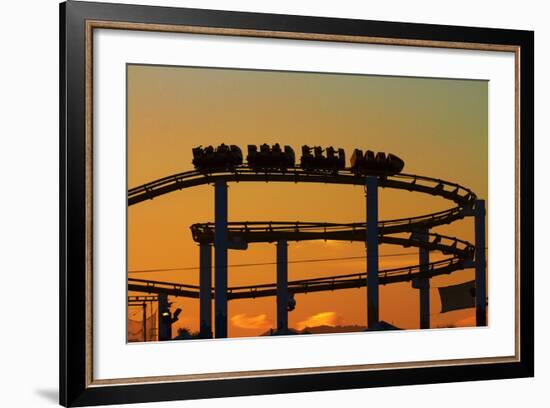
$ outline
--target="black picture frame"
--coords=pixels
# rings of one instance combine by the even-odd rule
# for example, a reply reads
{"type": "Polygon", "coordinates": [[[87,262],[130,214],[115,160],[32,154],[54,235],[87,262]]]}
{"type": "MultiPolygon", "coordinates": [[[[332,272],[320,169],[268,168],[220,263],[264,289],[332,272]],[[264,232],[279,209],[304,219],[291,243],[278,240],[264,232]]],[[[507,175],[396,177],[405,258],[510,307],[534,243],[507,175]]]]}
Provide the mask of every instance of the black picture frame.
{"type": "Polygon", "coordinates": [[[534,32],[528,31],[390,22],[176,8],[69,1],[60,5],[60,260],[60,403],[65,406],[78,406],[128,403],[313,391],[527,377],[534,376],[534,32]],[[521,135],[518,163],[521,170],[517,198],[520,204],[519,241],[521,248],[519,302],[519,360],[514,362],[485,364],[469,364],[375,370],[317,373],[285,376],[264,376],[217,380],[205,380],[93,386],[86,371],[88,354],[86,311],[91,299],[86,283],[87,225],[86,159],[88,152],[86,142],[86,22],[91,20],[252,30],[370,37],[377,38],[502,45],[518,47],[520,69],[519,82],[519,131],[521,135]]]}

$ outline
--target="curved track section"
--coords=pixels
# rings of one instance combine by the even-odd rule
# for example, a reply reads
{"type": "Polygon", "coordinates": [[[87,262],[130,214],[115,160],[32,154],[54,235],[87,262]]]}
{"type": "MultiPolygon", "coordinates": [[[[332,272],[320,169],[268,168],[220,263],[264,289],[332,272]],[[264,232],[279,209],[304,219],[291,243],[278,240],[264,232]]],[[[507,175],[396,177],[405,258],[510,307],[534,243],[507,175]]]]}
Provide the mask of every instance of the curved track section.
{"type": "MultiPolygon", "coordinates": [[[[280,240],[295,241],[318,240],[332,240],[356,242],[364,242],[366,238],[366,223],[327,223],[305,222],[228,222],[228,238],[230,242],[261,243],[271,243],[280,240]]],[[[400,245],[406,247],[414,246],[418,247],[422,246],[430,250],[437,250],[447,254],[452,253],[457,254],[457,248],[462,247],[460,250],[464,257],[472,255],[475,247],[468,242],[456,238],[434,233],[429,233],[429,239],[427,244],[420,241],[414,232],[419,230],[419,227],[430,228],[440,225],[437,218],[427,219],[425,223],[413,222],[414,218],[395,220],[389,225],[385,222],[379,222],[379,242],[400,245]],[[406,238],[390,236],[388,234],[406,233],[412,233],[406,238]],[[393,227],[399,225],[399,230],[393,227]]],[[[198,243],[209,244],[214,243],[215,228],[214,223],[198,223],[191,226],[193,240],[198,243]]]]}
{"type": "MultiPolygon", "coordinates": [[[[428,229],[455,221],[471,214],[476,195],[470,190],[458,184],[424,176],[404,174],[398,174],[378,178],[378,186],[438,196],[456,203],[454,208],[434,213],[415,217],[379,221],[379,242],[409,247],[414,246],[437,250],[452,257],[425,265],[417,265],[379,271],[379,283],[384,284],[410,281],[416,277],[430,278],[472,266],[474,248],[470,243],[455,238],[429,233],[429,240],[419,240],[414,231],[428,229]],[[411,232],[409,237],[389,235],[411,232]]],[[[175,191],[220,181],[233,182],[299,182],[365,186],[365,176],[359,176],[348,170],[343,170],[336,173],[306,171],[300,168],[259,172],[242,165],[230,171],[219,170],[208,173],[191,171],[175,174],[128,190],[128,207],[175,191]]],[[[366,223],[338,224],[328,223],[278,222],[230,222],[228,226],[229,241],[250,243],[255,242],[272,242],[282,239],[293,241],[320,239],[355,241],[364,241],[366,236],[366,223]]],[[[290,293],[304,293],[363,287],[367,284],[367,273],[334,276],[287,282],[290,293]]],[[[175,296],[199,298],[199,286],[150,280],[128,278],[128,290],[149,293],[164,293],[175,296]]],[[[242,299],[276,295],[276,283],[228,287],[228,299],[242,299]]],[[[201,243],[213,243],[214,225],[210,223],[194,224],[191,228],[194,241],[201,243]]]]}
{"type": "MultiPolygon", "coordinates": [[[[379,283],[383,285],[393,283],[406,282],[416,278],[424,277],[428,278],[451,273],[469,266],[468,260],[455,256],[444,260],[429,263],[426,272],[421,271],[422,265],[410,266],[379,271],[379,283]]],[[[290,293],[306,293],[366,287],[367,283],[367,273],[352,274],[292,281],[288,281],[288,289],[290,293]]],[[[145,293],[166,294],[174,296],[192,298],[199,298],[199,286],[151,280],[128,278],[128,290],[145,293]]],[[[232,287],[228,288],[228,299],[251,299],[259,297],[276,296],[276,283],[262,284],[232,287]]],[[[214,296],[214,291],[212,291],[212,299],[214,296]]]]}
{"type": "MultiPolygon", "coordinates": [[[[304,182],[333,184],[364,185],[365,177],[358,176],[348,170],[343,170],[336,174],[332,173],[318,173],[305,171],[299,168],[284,171],[271,170],[265,173],[256,172],[247,167],[241,166],[230,172],[221,170],[208,174],[197,171],[189,171],[162,178],[128,190],[128,207],[153,198],[179,190],[196,186],[213,183],[219,180],[238,182],[304,182]]],[[[403,174],[398,174],[393,176],[379,177],[379,187],[390,188],[423,193],[441,197],[454,202],[458,206],[442,211],[413,217],[382,221],[379,222],[379,228],[384,230],[384,233],[394,233],[408,231],[423,228],[431,228],[450,223],[463,218],[470,213],[476,195],[470,190],[458,184],[428,177],[403,174]]]]}
{"type": "MultiPolygon", "coordinates": [[[[379,271],[379,283],[383,285],[402,282],[408,282],[415,278],[430,278],[445,274],[449,274],[455,271],[462,269],[467,265],[467,261],[457,257],[429,263],[426,273],[420,270],[425,265],[419,265],[385,270],[379,271]]],[[[288,281],[288,289],[290,293],[306,293],[366,287],[367,285],[367,273],[356,273],[358,274],[343,275],[321,278],[293,281],[288,281]]],[[[275,296],[277,292],[276,282],[272,284],[240,286],[236,287],[228,288],[228,299],[242,299],[271,296],[275,296]]]]}
{"type": "MultiPolygon", "coordinates": [[[[359,176],[348,170],[344,170],[334,173],[305,171],[297,167],[285,171],[271,170],[267,172],[257,172],[245,166],[239,166],[232,171],[222,170],[205,173],[197,171],[189,171],[172,175],[129,189],[128,194],[128,205],[131,206],[157,197],[175,191],[200,185],[209,184],[221,180],[232,182],[303,182],[332,184],[365,185],[365,176],[359,176]]],[[[424,176],[401,174],[379,178],[379,186],[385,188],[391,188],[424,193],[438,196],[455,202],[461,207],[465,207],[471,204],[476,198],[475,194],[470,190],[458,184],[424,176]]]]}
{"type": "MultiPolygon", "coordinates": [[[[474,253],[474,247],[466,241],[433,233],[428,234],[428,240],[422,240],[414,233],[407,237],[399,237],[382,235],[379,241],[390,244],[399,245],[406,247],[420,247],[440,251],[452,257],[446,259],[429,263],[425,269],[425,265],[416,265],[379,271],[379,281],[381,285],[409,281],[417,277],[431,277],[450,273],[471,266],[474,253]]],[[[333,232],[346,232],[338,237],[344,240],[356,240],[363,241],[365,236],[365,224],[357,224],[357,228],[350,229],[348,224],[324,224],[320,227],[318,223],[292,223],[292,231],[288,227],[288,223],[275,223],[277,227],[271,231],[260,223],[251,223],[256,227],[252,230],[245,232],[243,225],[238,223],[230,223],[228,232],[235,237],[246,238],[247,242],[271,242],[278,239],[296,240],[319,239],[331,239],[333,232]],[[302,224],[308,232],[299,231],[302,224]],[[305,237],[303,234],[314,234],[305,237]],[[320,228],[324,231],[314,231],[320,228]]],[[[337,290],[362,287],[366,286],[367,273],[356,273],[352,274],[332,276],[292,281],[288,281],[288,289],[290,293],[304,293],[337,290]]],[[[149,293],[165,293],[169,295],[193,298],[199,298],[199,286],[141,279],[128,278],[128,290],[149,293]]],[[[232,287],[228,288],[228,299],[247,299],[276,295],[276,283],[261,284],[232,287]]],[[[213,230],[208,230],[205,237],[196,237],[210,244],[213,230]]],[[[201,227],[205,224],[195,224],[201,227]]]]}

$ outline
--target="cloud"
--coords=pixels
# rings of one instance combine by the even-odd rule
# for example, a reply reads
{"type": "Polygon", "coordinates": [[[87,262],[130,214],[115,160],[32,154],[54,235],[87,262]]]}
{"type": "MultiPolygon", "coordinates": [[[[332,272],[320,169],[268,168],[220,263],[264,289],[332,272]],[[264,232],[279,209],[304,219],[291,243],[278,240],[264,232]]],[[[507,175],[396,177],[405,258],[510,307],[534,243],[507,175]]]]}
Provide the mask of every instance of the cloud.
{"type": "Polygon", "coordinates": [[[268,319],[266,314],[252,315],[241,314],[237,314],[231,318],[231,321],[234,326],[244,329],[265,329],[269,328],[273,326],[272,321],[268,319]]]}
{"type": "Polygon", "coordinates": [[[302,330],[307,327],[313,327],[326,325],[327,326],[335,326],[343,324],[343,319],[336,312],[332,312],[322,312],[311,316],[304,320],[297,323],[296,326],[297,330],[302,330]]]}

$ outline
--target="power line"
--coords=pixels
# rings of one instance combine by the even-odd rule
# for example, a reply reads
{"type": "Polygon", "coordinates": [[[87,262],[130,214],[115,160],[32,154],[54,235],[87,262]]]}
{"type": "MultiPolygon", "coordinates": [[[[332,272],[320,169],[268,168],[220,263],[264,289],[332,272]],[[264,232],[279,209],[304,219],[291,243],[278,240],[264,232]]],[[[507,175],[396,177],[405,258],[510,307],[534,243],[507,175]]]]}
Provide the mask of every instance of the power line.
{"type": "MultiPolygon", "coordinates": [[[[289,264],[307,263],[322,262],[332,261],[347,260],[364,259],[366,256],[355,256],[351,257],[323,258],[317,258],[300,260],[288,261],[289,264]]],[[[193,270],[199,270],[201,267],[175,267],[173,268],[151,269],[135,270],[131,270],[127,273],[139,273],[162,272],[178,271],[193,270]]],[[[239,267],[246,267],[259,266],[276,265],[278,262],[264,262],[260,263],[254,263],[232,264],[227,265],[232,268],[239,267]]],[[[418,252],[404,252],[400,253],[390,254],[385,254],[379,255],[379,258],[388,257],[393,257],[413,255],[417,255],[418,252]]]]}

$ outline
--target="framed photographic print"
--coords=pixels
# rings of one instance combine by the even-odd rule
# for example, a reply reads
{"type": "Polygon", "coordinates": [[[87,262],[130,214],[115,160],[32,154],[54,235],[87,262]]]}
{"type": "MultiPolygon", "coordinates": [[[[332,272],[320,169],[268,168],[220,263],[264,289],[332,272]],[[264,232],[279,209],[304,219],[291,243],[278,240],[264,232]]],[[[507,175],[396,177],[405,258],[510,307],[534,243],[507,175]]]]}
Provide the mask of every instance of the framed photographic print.
{"type": "Polygon", "coordinates": [[[61,150],[60,403],[75,406],[355,388],[534,376],[533,321],[533,189],[533,32],[510,30],[68,1],[61,4],[60,141],[61,150]]]}

